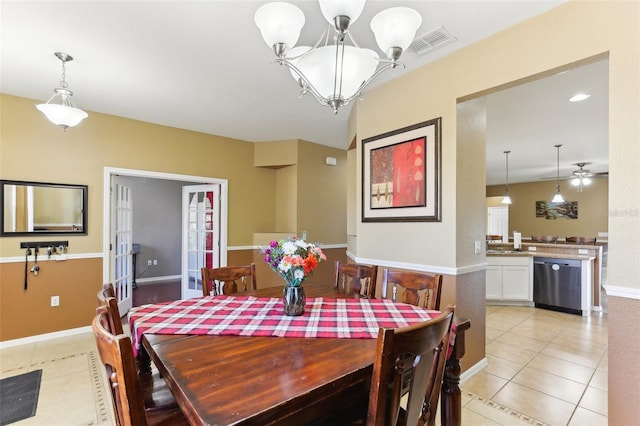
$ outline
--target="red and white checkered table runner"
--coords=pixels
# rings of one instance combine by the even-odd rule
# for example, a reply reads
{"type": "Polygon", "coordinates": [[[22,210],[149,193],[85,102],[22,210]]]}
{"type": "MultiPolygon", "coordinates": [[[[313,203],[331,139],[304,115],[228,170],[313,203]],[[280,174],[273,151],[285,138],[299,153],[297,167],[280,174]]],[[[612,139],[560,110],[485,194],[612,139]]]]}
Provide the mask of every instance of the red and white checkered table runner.
{"type": "Polygon", "coordinates": [[[428,310],[408,304],[396,303],[387,299],[344,299],[308,298],[304,315],[294,317],[284,315],[282,298],[258,298],[251,296],[213,296],[142,306],[132,309],[129,313],[129,323],[132,327],[133,345],[136,357],[142,336],[146,333],[155,334],[224,335],[293,337],[314,338],[377,338],[379,328],[398,328],[422,322],[438,316],[441,312],[428,310]]]}

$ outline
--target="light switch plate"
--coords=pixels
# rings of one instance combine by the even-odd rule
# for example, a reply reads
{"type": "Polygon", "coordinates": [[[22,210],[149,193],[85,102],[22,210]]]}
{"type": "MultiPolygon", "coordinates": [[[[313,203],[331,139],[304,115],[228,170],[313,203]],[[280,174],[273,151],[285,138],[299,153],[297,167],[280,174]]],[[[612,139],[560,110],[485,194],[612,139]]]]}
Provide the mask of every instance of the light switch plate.
{"type": "Polygon", "coordinates": [[[482,251],[482,246],[481,241],[475,241],[474,244],[474,248],[475,254],[480,254],[482,251]]]}

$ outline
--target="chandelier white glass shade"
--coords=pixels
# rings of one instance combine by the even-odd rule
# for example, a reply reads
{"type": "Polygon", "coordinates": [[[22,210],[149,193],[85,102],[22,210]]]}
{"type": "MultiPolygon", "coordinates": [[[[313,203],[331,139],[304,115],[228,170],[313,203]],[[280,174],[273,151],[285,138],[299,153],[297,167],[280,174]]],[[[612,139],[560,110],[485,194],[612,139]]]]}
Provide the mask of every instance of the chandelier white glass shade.
{"type": "Polygon", "coordinates": [[[511,204],[512,202],[509,193],[508,172],[508,156],[510,152],[509,150],[505,150],[504,153],[506,157],[506,183],[505,194],[501,202],[503,204],[511,204]]]}
{"type": "Polygon", "coordinates": [[[72,127],[77,125],[89,115],[87,113],[77,108],[73,99],[73,92],[67,88],[69,84],[66,82],[65,63],[73,60],[73,57],[63,52],[56,52],[55,55],[62,63],[62,81],[60,81],[60,87],[54,89],[54,95],[44,104],[36,105],[36,108],[42,112],[51,122],[59,126],[65,131],[68,127],[72,127]]]}
{"type": "Polygon", "coordinates": [[[257,10],[254,19],[267,45],[272,48],[276,56],[275,62],[289,68],[293,77],[301,87],[299,98],[310,92],[322,105],[331,107],[334,113],[342,106],[361,96],[363,90],[380,74],[390,68],[405,67],[398,60],[411,43],[423,19],[415,10],[404,7],[397,7],[385,10],[377,14],[371,21],[371,27],[379,47],[385,54],[388,59],[381,59],[375,51],[359,47],[349,33],[350,26],[361,14],[366,0],[339,1],[319,0],[320,9],[329,25],[314,46],[295,46],[305,21],[304,13],[297,7],[289,3],[279,2],[265,4],[257,10]],[[346,44],[347,38],[352,44],[346,44]]]}
{"type": "Polygon", "coordinates": [[[563,197],[560,192],[560,187],[559,166],[559,150],[562,145],[560,144],[558,145],[554,145],[557,150],[557,176],[556,189],[556,193],[553,198],[551,202],[557,203],[561,203],[565,201],[563,197]]]}

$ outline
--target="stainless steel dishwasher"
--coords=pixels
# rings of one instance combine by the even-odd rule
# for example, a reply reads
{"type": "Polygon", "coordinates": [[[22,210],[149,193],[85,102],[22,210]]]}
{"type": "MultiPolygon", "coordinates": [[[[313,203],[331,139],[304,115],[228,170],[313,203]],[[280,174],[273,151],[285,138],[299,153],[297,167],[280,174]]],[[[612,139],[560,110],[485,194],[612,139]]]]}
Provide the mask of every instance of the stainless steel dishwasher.
{"type": "Polygon", "coordinates": [[[533,265],[534,269],[534,282],[533,297],[536,308],[537,307],[572,313],[581,315],[581,260],[534,257],[533,265]]]}

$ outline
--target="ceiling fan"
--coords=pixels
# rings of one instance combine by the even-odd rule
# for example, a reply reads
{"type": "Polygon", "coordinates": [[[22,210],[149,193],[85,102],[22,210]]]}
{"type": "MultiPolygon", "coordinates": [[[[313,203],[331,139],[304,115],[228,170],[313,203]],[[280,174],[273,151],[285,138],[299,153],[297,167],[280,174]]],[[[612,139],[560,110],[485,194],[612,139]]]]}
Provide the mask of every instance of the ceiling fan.
{"type": "MultiPolygon", "coordinates": [[[[590,185],[593,178],[606,177],[608,176],[608,172],[594,173],[589,170],[583,167],[592,163],[585,162],[573,163],[580,168],[573,171],[571,175],[563,177],[560,177],[560,180],[566,180],[570,179],[573,186],[576,186],[578,192],[582,192],[583,187],[590,185]]],[[[546,177],[541,179],[547,180],[556,179],[556,177],[546,177]]]]}

